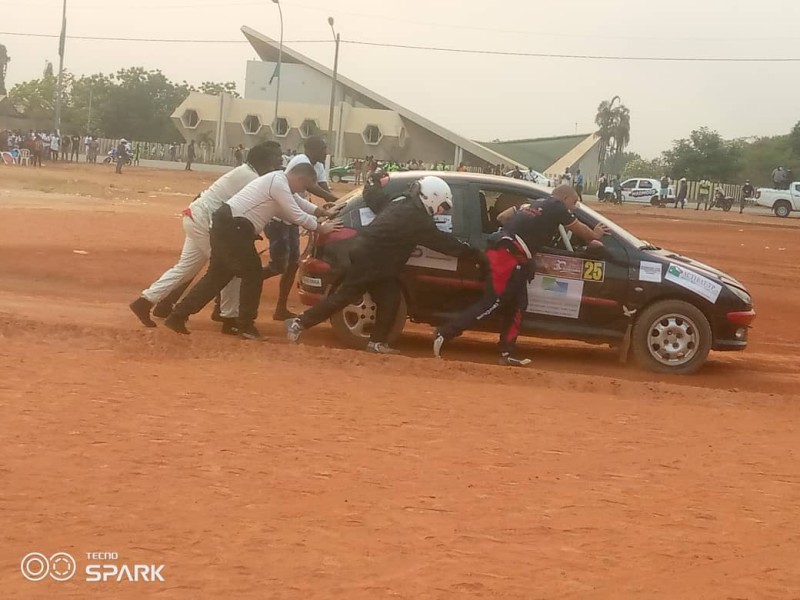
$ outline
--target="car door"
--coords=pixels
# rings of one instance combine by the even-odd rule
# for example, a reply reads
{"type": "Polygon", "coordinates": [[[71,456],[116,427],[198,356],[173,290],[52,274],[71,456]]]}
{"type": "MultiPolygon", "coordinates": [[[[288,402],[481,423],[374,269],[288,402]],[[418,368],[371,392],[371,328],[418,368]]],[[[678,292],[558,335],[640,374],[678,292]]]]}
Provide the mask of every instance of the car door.
{"type": "MultiPolygon", "coordinates": [[[[572,251],[559,234],[551,246],[540,249],[535,258],[536,270],[534,278],[528,285],[528,305],[522,329],[562,337],[620,337],[627,326],[628,321],[623,307],[630,288],[629,273],[629,257],[625,246],[611,235],[605,237],[601,251],[587,249],[576,237],[572,251]]],[[[591,227],[595,225],[578,212],[578,218],[591,227]]],[[[575,237],[567,232],[568,238],[575,237]]]]}
{"type": "Polygon", "coordinates": [[[624,202],[629,202],[635,200],[634,195],[634,191],[635,191],[640,180],[636,179],[628,179],[621,184],[622,190],[622,198],[624,202]]]}
{"type": "Polygon", "coordinates": [[[649,203],[653,197],[658,195],[658,191],[652,181],[648,179],[640,179],[633,194],[636,202],[649,203]]]}

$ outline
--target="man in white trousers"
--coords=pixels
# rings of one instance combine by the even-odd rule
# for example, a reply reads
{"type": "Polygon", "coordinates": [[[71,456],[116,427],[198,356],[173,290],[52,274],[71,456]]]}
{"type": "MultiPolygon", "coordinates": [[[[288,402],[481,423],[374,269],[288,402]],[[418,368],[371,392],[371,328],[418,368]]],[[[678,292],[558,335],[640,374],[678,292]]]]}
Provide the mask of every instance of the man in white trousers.
{"type": "MultiPolygon", "coordinates": [[[[282,158],[280,145],[275,142],[266,142],[256,146],[249,151],[246,163],[228,172],[217,180],[184,210],[182,224],[186,236],[179,261],[130,304],[130,308],[145,327],[155,327],[156,323],[152,320],[150,312],[153,307],[167,300],[167,315],[171,311],[173,303],[208,261],[211,251],[209,234],[212,214],[239,192],[262,175],[281,168],[282,158]]],[[[240,279],[236,278],[223,290],[221,312],[223,319],[223,333],[236,334],[234,322],[238,312],[240,279]]]]}

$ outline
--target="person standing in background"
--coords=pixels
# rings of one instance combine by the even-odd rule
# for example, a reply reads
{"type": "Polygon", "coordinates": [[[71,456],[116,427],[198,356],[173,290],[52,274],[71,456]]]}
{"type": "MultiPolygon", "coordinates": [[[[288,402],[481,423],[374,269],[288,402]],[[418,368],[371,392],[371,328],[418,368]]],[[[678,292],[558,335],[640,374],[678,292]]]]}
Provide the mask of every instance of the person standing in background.
{"type": "Polygon", "coordinates": [[[77,134],[72,136],[71,145],[71,150],[70,161],[73,161],[77,162],[79,158],[79,153],[81,142],[81,137],[77,134]]]}
{"type": "Polygon", "coordinates": [[[688,193],[688,184],[686,178],[682,177],[679,182],[677,196],[676,194],[675,208],[677,208],[679,203],[681,205],[681,209],[684,209],[688,193]]]}
{"type": "Polygon", "coordinates": [[[71,140],[70,136],[63,136],[61,144],[61,160],[65,162],[69,160],[70,158],[71,144],[71,140]]]}
{"type": "Polygon", "coordinates": [[[583,202],[582,193],[584,185],[584,176],[579,168],[575,177],[574,184],[574,188],[578,196],[579,201],[583,202]]]}
{"type": "Polygon", "coordinates": [[[186,171],[191,171],[192,169],[191,167],[196,157],[195,145],[194,140],[191,140],[187,148],[187,162],[185,168],[186,171]]]}

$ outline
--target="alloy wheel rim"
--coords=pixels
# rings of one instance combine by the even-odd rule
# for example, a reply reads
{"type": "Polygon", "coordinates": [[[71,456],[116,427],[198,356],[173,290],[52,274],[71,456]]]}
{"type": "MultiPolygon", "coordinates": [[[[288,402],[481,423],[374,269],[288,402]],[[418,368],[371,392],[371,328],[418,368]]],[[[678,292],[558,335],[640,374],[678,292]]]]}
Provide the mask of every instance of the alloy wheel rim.
{"type": "Polygon", "coordinates": [[[661,364],[668,366],[681,366],[687,364],[697,353],[700,340],[700,335],[696,324],[689,318],[684,315],[673,313],[664,315],[653,321],[648,331],[648,349],[652,357],[661,364]]]}

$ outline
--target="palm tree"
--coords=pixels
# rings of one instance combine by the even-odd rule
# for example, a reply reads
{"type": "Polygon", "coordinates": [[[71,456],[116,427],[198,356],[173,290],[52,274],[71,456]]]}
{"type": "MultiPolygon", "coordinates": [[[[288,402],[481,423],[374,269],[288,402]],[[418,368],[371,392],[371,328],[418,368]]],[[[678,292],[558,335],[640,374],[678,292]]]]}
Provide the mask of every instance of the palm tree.
{"type": "Polygon", "coordinates": [[[611,101],[603,101],[598,107],[595,122],[598,127],[597,135],[600,139],[599,154],[601,169],[607,157],[620,155],[625,149],[630,141],[630,110],[622,104],[619,96],[614,96],[611,101]]]}

